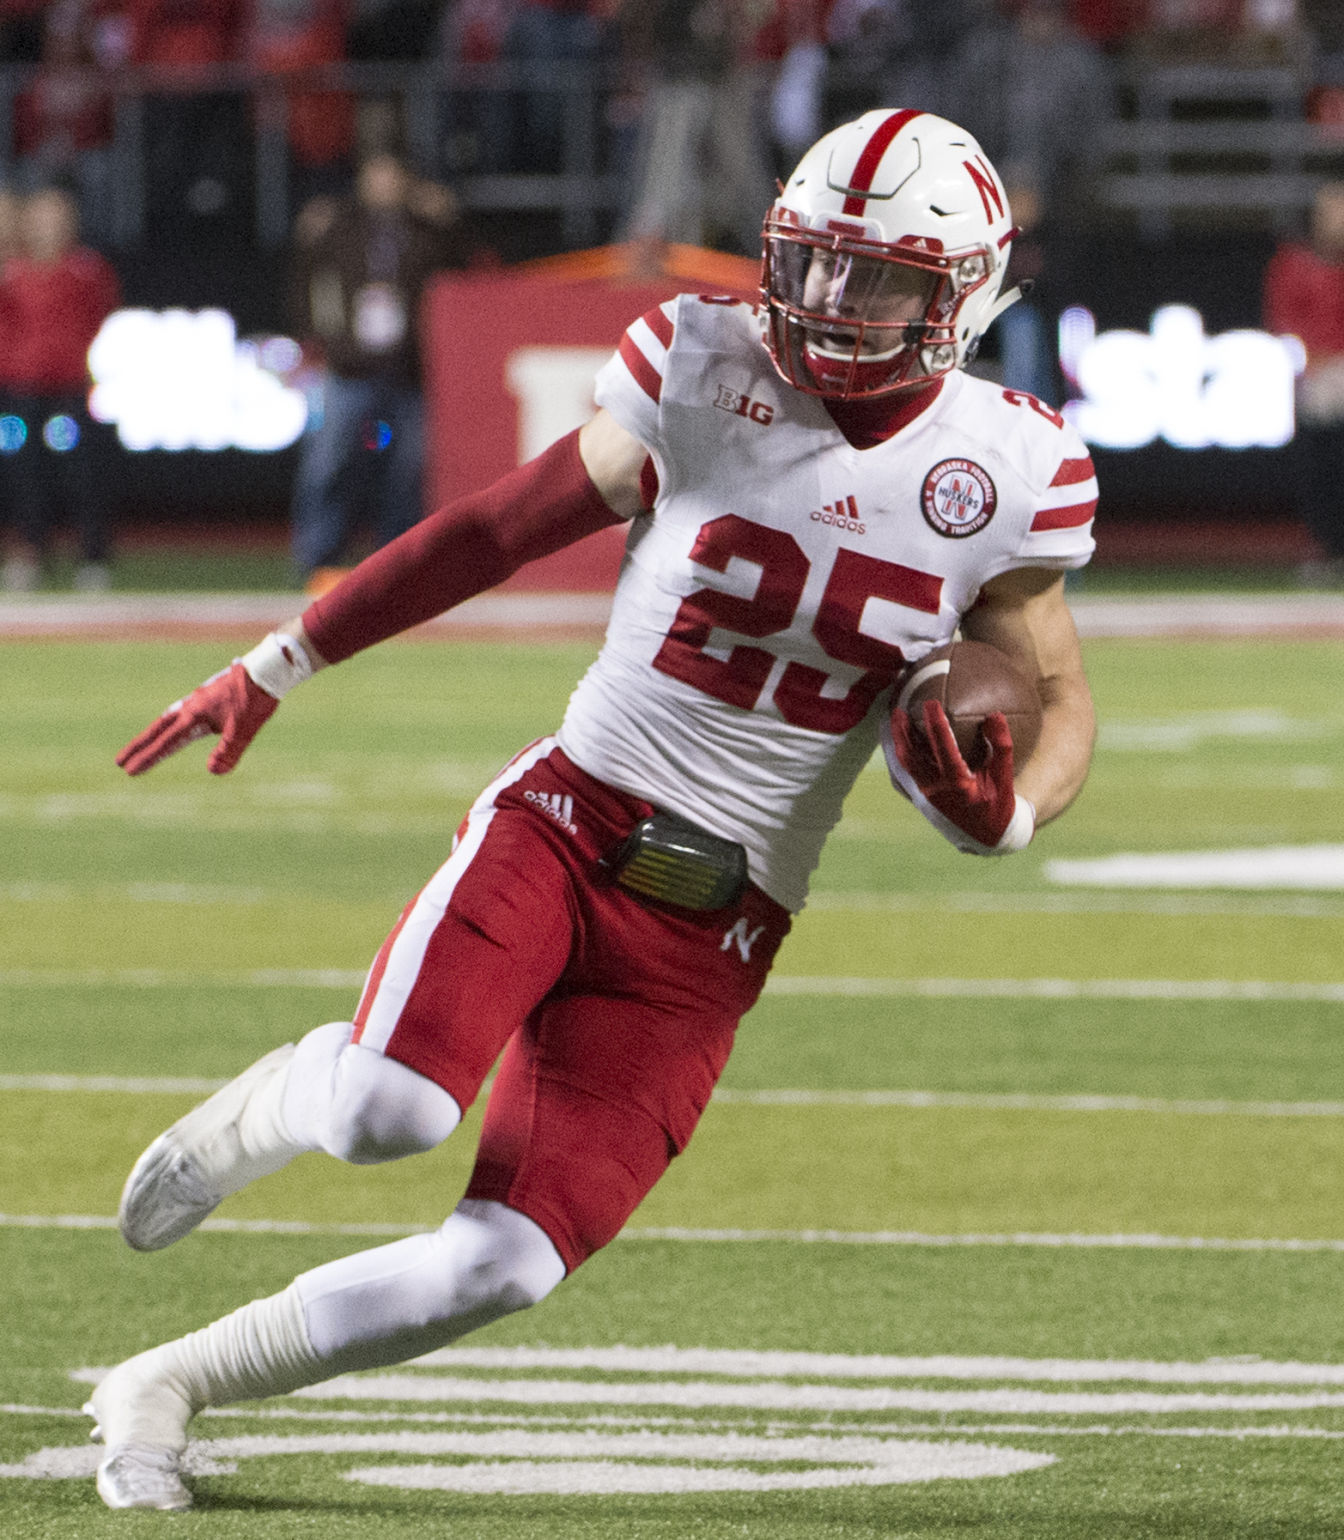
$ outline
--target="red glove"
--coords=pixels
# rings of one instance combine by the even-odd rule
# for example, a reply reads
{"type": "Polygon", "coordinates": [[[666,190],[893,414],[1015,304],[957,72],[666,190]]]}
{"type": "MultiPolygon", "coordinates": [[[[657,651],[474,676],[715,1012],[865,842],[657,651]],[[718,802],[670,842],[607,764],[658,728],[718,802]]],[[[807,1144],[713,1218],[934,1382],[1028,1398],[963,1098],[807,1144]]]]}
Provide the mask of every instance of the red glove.
{"type": "Polygon", "coordinates": [[[923,704],[923,731],[917,733],[904,709],[891,712],[889,735],[884,734],[884,749],[893,783],[917,805],[924,816],[958,849],[972,854],[1006,854],[1025,848],[1034,834],[1035,812],[1030,802],[1015,793],[1013,782],[1013,750],[1010,729],[1002,712],[987,716],[980,729],[990,749],[988,760],[979,770],[970,770],[958,748],[942,704],[931,700],[923,704]]]}
{"type": "Polygon", "coordinates": [[[187,697],[178,701],[122,749],[115,762],[131,776],[139,775],[196,739],[216,732],[222,738],[211,754],[206,766],[213,775],[232,771],[245,749],[279,704],[278,699],[256,684],[239,660],[226,669],[210,677],[187,697]]]}

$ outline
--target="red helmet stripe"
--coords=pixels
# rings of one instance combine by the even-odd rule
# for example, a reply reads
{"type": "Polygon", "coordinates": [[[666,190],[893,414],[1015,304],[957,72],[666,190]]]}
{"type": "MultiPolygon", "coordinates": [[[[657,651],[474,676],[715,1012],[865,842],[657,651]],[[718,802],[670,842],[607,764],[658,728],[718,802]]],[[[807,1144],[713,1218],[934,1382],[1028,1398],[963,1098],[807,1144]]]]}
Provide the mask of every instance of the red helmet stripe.
{"type": "Polygon", "coordinates": [[[923,114],[920,110],[905,109],[893,113],[878,126],[863,149],[856,164],[850,183],[851,190],[844,203],[843,214],[863,216],[867,195],[882,159],[894,138],[910,121],[923,114]]]}

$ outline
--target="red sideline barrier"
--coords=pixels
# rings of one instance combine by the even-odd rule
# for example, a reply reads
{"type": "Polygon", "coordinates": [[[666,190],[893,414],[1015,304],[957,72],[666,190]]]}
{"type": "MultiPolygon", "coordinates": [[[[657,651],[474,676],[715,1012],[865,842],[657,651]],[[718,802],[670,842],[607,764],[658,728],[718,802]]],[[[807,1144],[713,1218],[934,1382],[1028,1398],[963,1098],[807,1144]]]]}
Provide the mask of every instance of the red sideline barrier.
{"type": "MultiPolygon", "coordinates": [[[[652,265],[647,253],[616,247],[479,275],[442,275],[427,292],[425,312],[429,503],[434,508],[462,493],[487,485],[584,421],[593,411],[592,380],[632,320],[680,292],[734,293],[754,300],[758,264],[688,247],[666,247],[652,265]]],[[[587,591],[608,590],[616,581],[625,531],[614,527],[525,568],[501,586],[506,589],[587,591]]]]}

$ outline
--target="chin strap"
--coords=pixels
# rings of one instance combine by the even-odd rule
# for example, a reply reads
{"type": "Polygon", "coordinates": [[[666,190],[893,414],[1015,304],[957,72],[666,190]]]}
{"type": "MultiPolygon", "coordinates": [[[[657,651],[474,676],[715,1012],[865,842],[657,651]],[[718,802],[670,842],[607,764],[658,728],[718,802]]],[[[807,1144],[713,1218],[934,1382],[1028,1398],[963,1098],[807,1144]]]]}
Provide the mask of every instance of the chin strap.
{"type": "Polygon", "coordinates": [[[1014,304],[1028,296],[1034,286],[1034,282],[1028,279],[1017,285],[997,299],[989,314],[985,324],[985,329],[1014,304]]]}
{"type": "Polygon", "coordinates": [[[962,361],[963,368],[973,362],[978,352],[982,337],[996,319],[1020,300],[1026,298],[1034,287],[1034,281],[1027,278],[1007,292],[999,296],[988,314],[980,334],[973,339],[966,349],[962,361]]]}

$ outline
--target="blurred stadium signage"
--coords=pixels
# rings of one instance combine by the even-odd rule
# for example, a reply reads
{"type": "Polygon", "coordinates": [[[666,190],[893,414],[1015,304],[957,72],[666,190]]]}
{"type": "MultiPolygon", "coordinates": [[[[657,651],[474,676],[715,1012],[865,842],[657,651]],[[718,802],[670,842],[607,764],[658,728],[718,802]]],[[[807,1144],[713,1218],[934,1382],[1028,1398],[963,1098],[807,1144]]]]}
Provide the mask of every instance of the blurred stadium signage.
{"type": "Polygon", "coordinates": [[[518,463],[525,463],[584,422],[594,409],[593,397],[595,376],[612,354],[612,346],[523,347],[510,354],[505,363],[505,378],[509,391],[518,403],[518,463]]]}
{"type": "Polygon", "coordinates": [[[127,450],[215,450],[278,451],[296,442],[304,428],[309,408],[304,393],[287,382],[302,362],[298,343],[284,336],[239,340],[233,318],[222,309],[174,310],[123,309],[108,317],[90,349],[89,364],[93,382],[89,405],[93,418],[116,427],[118,439],[127,450]]]}
{"type": "MultiPolygon", "coordinates": [[[[1209,336],[1199,310],[1172,303],[1154,311],[1148,332],[1121,328],[1100,332],[1090,309],[1072,304],[1059,318],[1058,341],[1060,369],[1076,395],[1061,409],[1090,445],[1111,450],[1137,450],[1160,441],[1185,450],[1279,448],[1294,434],[1294,382],[1305,361],[1299,340],[1244,328],[1209,336]]],[[[93,418],[113,426],[127,451],[239,449],[261,454],[286,449],[299,440],[309,415],[308,399],[300,385],[301,349],[293,339],[279,335],[239,340],[233,318],[224,309],[122,309],[108,318],[89,352],[93,418]]],[[[517,462],[530,459],[591,411],[592,378],[611,349],[568,340],[514,348],[504,361],[502,385],[514,404],[517,462]]]]}
{"type": "MultiPolygon", "coordinates": [[[[722,278],[712,267],[727,260],[686,247],[693,258],[709,265],[708,275],[630,272],[614,248],[516,270],[444,274],[428,288],[424,313],[428,433],[427,489],[431,507],[492,482],[581,423],[593,410],[594,376],[619,343],[624,329],[642,313],[689,288],[693,293],[713,280],[722,293],[722,278]],[[464,365],[463,338],[471,338],[471,363],[464,365]],[[480,316],[491,315],[491,326],[482,329],[480,316]]],[[[527,566],[503,587],[601,590],[614,584],[624,549],[626,529],[614,526],[527,566]]],[[[755,264],[740,263],[744,278],[748,267],[754,283],[755,264]]]]}
{"type": "Polygon", "coordinates": [[[1065,377],[1080,394],[1061,409],[1087,442],[1104,449],[1135,450],[1160,440],[1186,450],[1276,448],[1291,441],[1294,431],[1294,382],[1305,361],[1299,340],[1247,328],[1207,336],[1202,315],[1191,306],[1171,304],[1154,311],[1148,332],[1117,330],[1098,333],[1093,312],[1077,304],[1063,311],[1058,329],[1060,366],[1065,377]]]}

